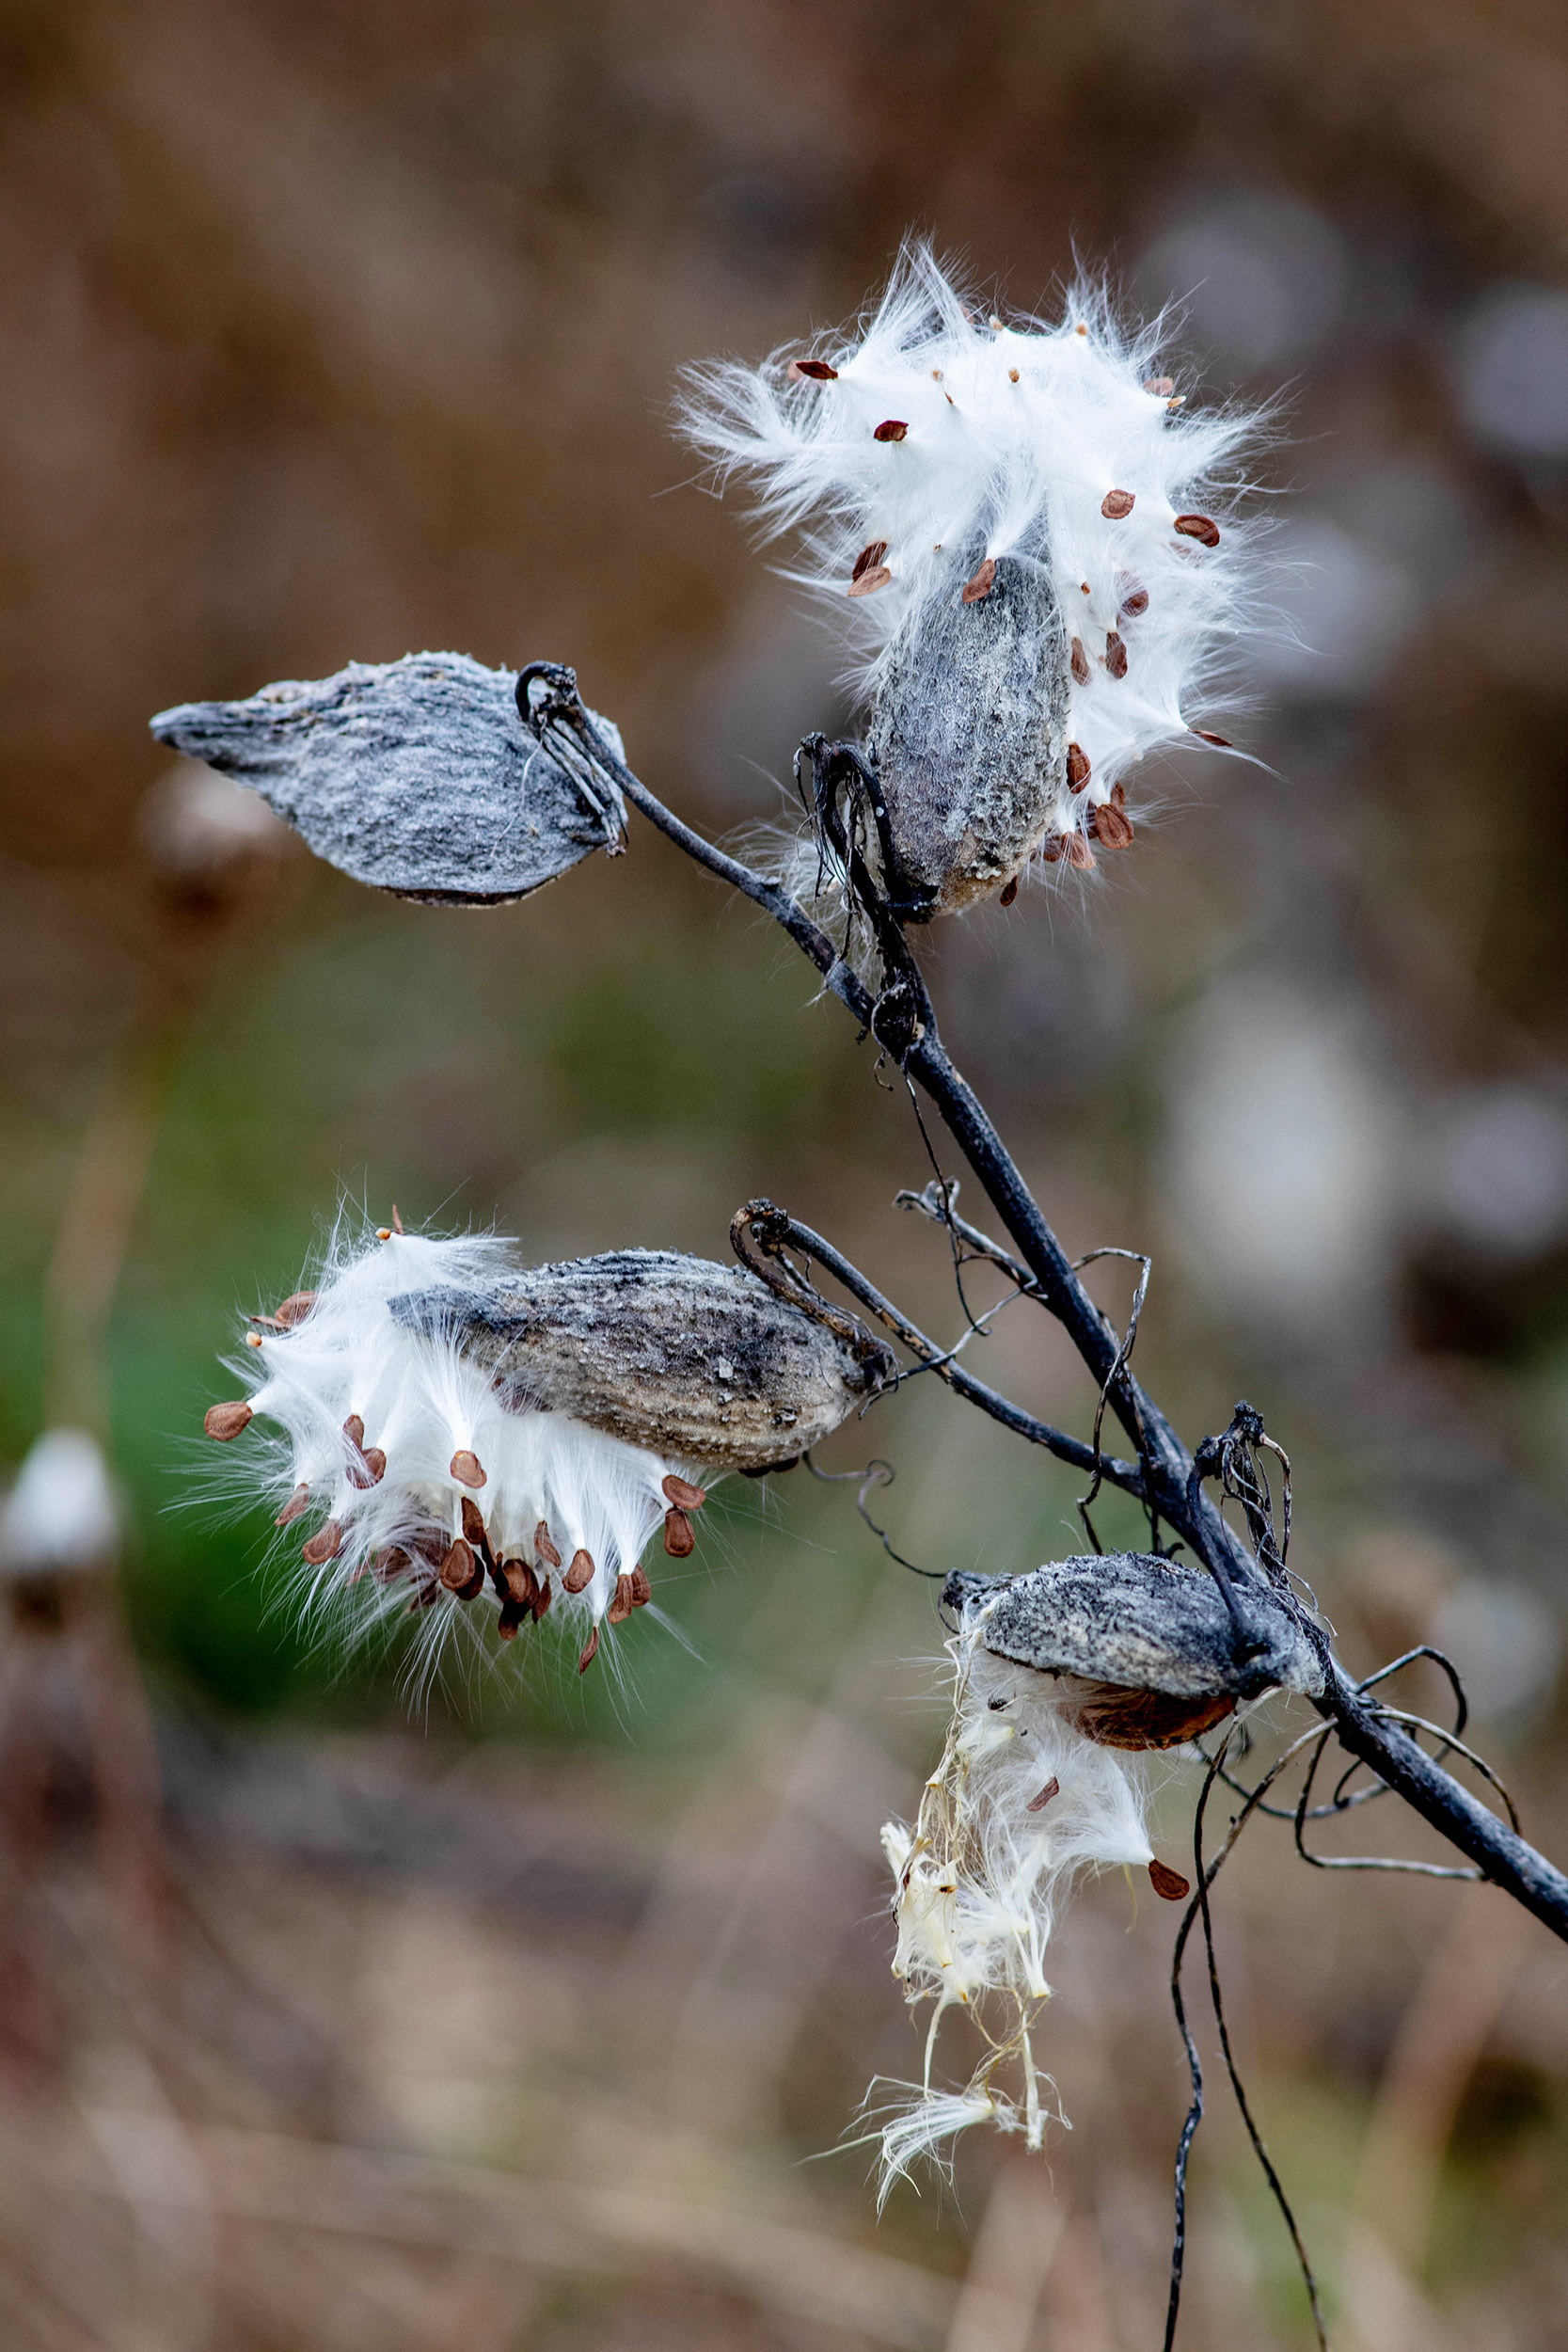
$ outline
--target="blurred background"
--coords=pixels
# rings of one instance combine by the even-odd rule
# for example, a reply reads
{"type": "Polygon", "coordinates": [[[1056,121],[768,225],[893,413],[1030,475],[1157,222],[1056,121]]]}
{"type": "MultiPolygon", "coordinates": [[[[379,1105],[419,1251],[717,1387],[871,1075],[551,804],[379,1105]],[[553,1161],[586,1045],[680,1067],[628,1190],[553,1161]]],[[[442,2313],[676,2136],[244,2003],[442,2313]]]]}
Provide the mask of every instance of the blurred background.
{"type": "MultiPolygon", "coordinates": [[[[1126,2352],[1159,2342],[1183,2073],[1164,1992],[1174,1914],[1104,1883],[1068,1916],[1041,2043],[1074,2126],[1041,2160],[990,2140],[876,2221],[854,2114],[870,2077],[917,2073],[920,2041],[894,1986],[878,1823],[912,1811],[942,1733],[932,1590],[887,1559],[840,1487],[794,1475],[714,1499],[695,1558],[657,1576],[687,1645],[634,1622],[632,1695],[523,1662],[411,1704],[395,1646],[349,1661],[312,1650],[258,1566],[269,1530],[214,1497],[198,1433],[240,1313],[291,1291],[338,1202],[445,1226],[495,1222],[541,1257],[644,1243],[722,1256],[733,1208],[765,1192],[828,1232],[931,1327],[958,1329],[940,1236],[890,1203],[930,1172],[908,1107],[778,940],[647,833],[519,908],[465,916],[372,898],[208,800],[147,735],[152,710],[425,648],[570,660],[654,787],[714,830],[772,815],[800,734],[846,724],[832,645],[699,484],[667,421],[684,361],[767,349],[852,312],[913,226],[1017,304],[1047,306],[1082,255],[1138,310],[1185,296],[1181,349],[1217,396],[1289,394],[1268,464],[1294,633],[1254,655],[1234,737],[1259,764],[1181,759],[1114,873],[945,927],[929,956],[951,1045],[1004,1126],[1068,1246],[1154,1251],[1139,1365],[1192,1443],[1247,1394],[1295,1459],[1296,1550],[1358,1672],[1425,1638],[1451,1648],[1534,1837],[1568,1853],[1568,1725],[1558,1698],[1568,1493],[1568,25],[1545,0],[1182,0],[789,5],[12,0],[0,11],[0,1462],[64,1422],[109,1445],[119,1513],[68,1459],[12,1496],[0,1692],[0,2304],[7,2344],[45,2352],[457,2352],[737,2345],[1126,2352]]],[[[1502,1899],[1415,1879],[1315,1876],[1260,1822],[1222,1882],[1219,1936],[1239,2052],[1347,2347],[1510,2352],[1568,2341],[1568,1965],[1502,1899]]],[[[1081,1547],[1073,1481],[919,1382],[823,1456],[899,1470],[876,1507],[917,1563],[1012,1570],[1081,1547]]],[[[1187,2338],[1301,2346],[1307,2308],[1243,2138],[1217,2087],[1194,2169],[1187,2338]]],[[[1048,1325],[1012,1315],[978,1367],[1025,1402],[1086,1431],[1094,1400],[1048,1325]]],[[[1180,1860],[1195,1780],[1178,1765],[1160,1799],[1162,1850],[1180,1860]]],[[[1374,1807],[1339,1851],[1433,1851],[1374,1807]]],[[[1093,1278],[1120,1317],[1127,1269],[1093,1278]]]]}

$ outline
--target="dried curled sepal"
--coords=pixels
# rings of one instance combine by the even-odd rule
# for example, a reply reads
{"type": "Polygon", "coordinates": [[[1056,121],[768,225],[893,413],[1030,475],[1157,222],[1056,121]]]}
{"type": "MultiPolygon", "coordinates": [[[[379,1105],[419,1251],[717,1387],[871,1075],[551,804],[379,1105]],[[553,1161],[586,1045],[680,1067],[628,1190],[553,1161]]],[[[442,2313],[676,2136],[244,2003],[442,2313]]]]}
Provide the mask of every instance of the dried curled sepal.
{"type": "Polygon", "coordinates": [[[221,1441],[229,1441],[243,1433],[253,1418],[253,1408],[247,1401],[232,1401],[214,1404],[206,1410],[203,1422],[204,1432],[209,1438],[221,1441]]]}
{"type": "Polygon", "coordinates": [[[1191,1890],[1189,1880],[1156,1858],[1148,1865],[1148,1874],[1155,1893],[1166,1901],[1180,1901],[1187,1898],[1191,1890]]]}
{"type": "MultiPolygon", "coordinates": [[[[245,701],[185,704],[162,712],[150,723],[154,736],[255,789],[325,859],[359,881],[402,896],[442,902],[490,904],[517,899],[559,876],[596,849],[618,847],[626,814],[614,787],[596,774],[591,795],[541,749],[517,722],[515,672],[490,669],[465,655],[426,653],[381,665],[353,664],[324,681],[274,683],[245,701]]],[[[619,755],[621,739],[608,721],[594,719],[619,755]]]]}

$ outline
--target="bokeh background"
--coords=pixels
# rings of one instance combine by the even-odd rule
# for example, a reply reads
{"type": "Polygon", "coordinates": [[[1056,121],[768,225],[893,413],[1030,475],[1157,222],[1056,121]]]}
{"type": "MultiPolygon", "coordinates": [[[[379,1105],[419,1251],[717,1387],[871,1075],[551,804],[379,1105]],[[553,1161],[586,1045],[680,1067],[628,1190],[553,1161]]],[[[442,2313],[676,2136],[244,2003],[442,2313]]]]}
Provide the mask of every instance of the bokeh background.
{"type": "MultiPolygon", "coordinates": [[[[846,723],[832,649],[668,431],[674,375],[689,358],[766,349],[854,310],[913,226],[1020,305],[1048,304],[1082,255],[1142,310],[1185,296],[1180,348],[1216,395],[1289,396],[1268,461],[1292,633],[1251,654],[1238,762],[1173,762],[1160,818],[1089,892],[1026,893],[929,943],[949,1041],[1002,1121],[1068,1245],[1154,1251],[1140,1365],[1192,1441],[1249,1395],[1295,1458],[1297,1551],[1360,1671],[1423,1638],[1451,1648],[1535,1837],[1568,1851],[1568,1727],[1557,1700],[1568,1483],[1568,26],[1546,0],[1080,0],[797,4],[9,0],[0,14],[0,1458],[17,1464],[49,1419],[103,1422],[126,1505],[122,1566],[60,1592],[15,1579],[0,1677],[0,2303],[7,2344],[40,2352],[457,2352],[747,2344],[1116,2352],[1159,2342],[1182,2071],[1164,1991],[1174,1915],[1104,1884],[1063,1926],[1046,2046],[1074,2126],[1039,2160],[993,2140],[875,2220],[854,2112],[869,2077],[914,2073],[920,2044],[894,1987],[877,1825],[913,1807],[942,1726],[931,1589],[887,1559],[840,1487],[795,1475],[714,1501],[695,1560],[658,1587],[688,1645],[639,1620],[628,1694],[517,1661],[410,1707],[395,1648],[350,1661],[311,1649],[257,1567],[266,1527],[211,1498],[197,1433],[238,1313],[289,1291],[339,1201],[446,1226],[496,1222],[542,1257],[645,1242],[721,1255],[735,1205],[764,1191],[820,1226],[932,1326],[958,1328],[939,1236],[890,1202],[929,1170],[907,1104],[778,941],[647,834],[517,909],[466,916],[375,899],[299,853],[234,890],[162,855],[153,709],[426,648],[570,660],[654,787],[715,830],[771,816],[799,735],[846,723]]],[[[1368,2352],[1521,2352],[1568,2338],[1568,1968],[1554,1943],[1480,1889],[1307,1872],[1264,1822],[1222,1881],[1219,1936],[1240,2055],[1323,2275],[1338,2343],[1368,2352]]],[[[920,1383],[823,1456],[897,1467],[876,1507],[919,1564],[1015,1569],[1079,1546],[1073,1483],[920,1383]]],[[[1306,2305],[1243,2137],[1217,2088],[1194,2169],[1189,2340],[1303,2345],[1306,2305]]],[[[986,1346],[986,1376],[1083,1429],[1093,1399],[1048,1325],[1015,1312],[986,1346]]],[[[1163,1851],[1180,1858],[1195,1780],[1179,1766],[1160,1799],[1163,1851]]],[[[1433,1852],[1374,1807],[1338,1849],[1433,1852]]]]}

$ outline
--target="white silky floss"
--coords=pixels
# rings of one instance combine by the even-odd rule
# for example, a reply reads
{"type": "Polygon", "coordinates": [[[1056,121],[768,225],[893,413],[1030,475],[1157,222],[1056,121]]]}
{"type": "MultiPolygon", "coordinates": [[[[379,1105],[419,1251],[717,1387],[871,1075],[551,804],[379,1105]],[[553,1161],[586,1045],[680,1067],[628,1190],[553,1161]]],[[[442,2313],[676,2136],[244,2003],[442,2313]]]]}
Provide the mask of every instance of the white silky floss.
{"type": "Polygon", "coordinates": [[[439,1580],[442,1552],[464,1534],[464,1502],[480,1515],[496,1563],[520,1559],[549,1590],[550,1622],[595,1632],[672,1504],[661,1482],[683,1467],[552,1410],[520,1410],[502,1402],[491,1378],[441,1327],[414,1331],[393,1317],[388,1303],[403,1294],[453,1292],[454,1304],[514,1275],[518,1262],[510,1244],[492,1237],[440,1239],[394,1232],[358,1246],[336,1239],[313,1294],[300,1294],[232,1362],[250,1391],[246,1404],[213,1408],[209,1435],[239,1435],[251,1415],[276,1423],[283,1435],[243,1457],[293,1536],[310,1524],[297,1578],[308,1611],[320,1613],[352,1595],[368,1624],[411,1605],[425,1612],[421,1663],[428,1669],[444,1637],[467,1613],[463,1596],[439,1580]],[[539,1541],[542,1531],[560,1557],[553,1562],[539,1541]]]}
{"type": "Polygon", "coordinates": [[[1053,2108],[1045,2107],[1031,2039],[1037,2013],[1052,1993],[1043,1965],[1058,1905],[1085,1868],[1148,1865],[1153,1857],[1145,1826],[1146,1789],[1139,1765],[1078,1732],[1055,1678],[995,1657],[980,1644],[981,1612],[972,1611],[947,1648],[954,1662],[954,1709],[942,1759],[927,1785],[915,1828],[889,1821],[881,1838],[895,1879],[898,1938],[894,1968],[911,2003],[934,2000],[922,2081],[881,2131],[881,2199],[919,2156],[938,2155],[955,2133],[983,2120],[1022,2135],[1037,2150],[1053,2108]],[[988,2050],[961,2094],[932,2089],[931,2068],[941,2019],[950,2006],[975,2007],[991,1994],[1013,2006],[1010,2029],[987,2031],[988,2050]],[[1023,2082],[1021,2105],[1003,2094],[993,2078],[1014,2061],[1023,2082]]]}
{"type": "Polygon", "coordinates": [[[1039,863],[1093,864],[1089,839],[1121,848],[1132,837],[1124,808],[1127,774],[1146,753],[1199,733],[1188,713],[1215,684],[1250,594],[1246,529],[1232,518],[1235,459],[1259,428],[1256,413],[1189,413],[1170,378],[1157,373],[1161,323],[1130,336],[1117,327],[1103,291],[1081,281],[1057,323],[984,315],[924,246],[907,249],[876,310],[855,331],[822,341],[818,358],[776,355],[758,369],[722,362],[691,372],[682,416],[687,436],[713,461],[719,478],[750,477],[766,535],[802,532],[802,560],[787,575],[835,605],[860,655],[851,681],[873,703],[904,648],[927,627],[930,606],[987,595],[984,563],[1044,567],[1058,612],[1038,647],[1041,703],[1066,690],[1066,723],[1035,837],[1039,863]]]}

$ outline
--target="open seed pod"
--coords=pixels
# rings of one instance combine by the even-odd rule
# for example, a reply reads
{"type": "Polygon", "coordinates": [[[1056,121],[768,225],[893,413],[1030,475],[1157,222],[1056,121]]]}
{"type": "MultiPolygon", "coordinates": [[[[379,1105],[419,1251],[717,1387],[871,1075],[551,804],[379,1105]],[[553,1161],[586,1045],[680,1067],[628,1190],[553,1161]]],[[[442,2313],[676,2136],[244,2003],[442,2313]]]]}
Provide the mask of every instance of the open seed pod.
{"type": "Polygon", "coordinates": [[[986,560],[978,541],[950,560],[934,591],[913,607],[879,675],[869,737],[903,882],[930,896],[930,913],[952,913],[1012,881],[1045,836],[1066,790],[1070,671],[1068,635],[1049,569],[1024,555],[986,560]]]}
{"type": "Polygon", "coordinates": [[[746,1271],[668,1251],[631,1250],[530,1268],[483,1290],[409,1292],[388,1301],[393,1319],[412,1331],[440,1332],[490,1376],[505,1404],[564,1413],[633,1445],[716,1470],[754,1470],[793,1458],[834,1430],[892,1372],[892,1356],[869,1335],[856,1344],[839,1337],[746,1271]]]}
{"type": "Polygon", "coordinates": [[[1164,1747],[1191,1739],[1232,1711],[1237,1703],[1276,1686],[1311,1695],[1323,1689],[1322,1666],[1300,1627],[1278,1600],[1249,1586],[1246,1600],[1249,1620],[1266,1646],[1243,1661],[1237,1659],[1234,1626],[1218,1587],[1205,1571],[1146,1554],[1120,1552],[1064,1559],[1011,1580],[954,1573],[943,1587],[944,1604],[962,1613],[990,1654],[1060,1678],[1081,1732],[1105,1745],[1131,1748],[1164,1747]]]}
{"type": "MultiPolygon", "coordinates": [[[[325,681],[275,683],[245,701],[186,704],[162,712],[150,723],[155,737],[251,787],[325,859],[356,879],[400,896],[434,903],[497,904],[517,899],[559,876],[595,850],[618,847],[626,812],[612,784],[577,782],[520,727],[514,699],[516,673],[486,667],[466,655],[425,653],[382,665],[352,664],[325,681]]],[[[617,730],[595,713],[595,723],[619,751],[617,730]]]]}

